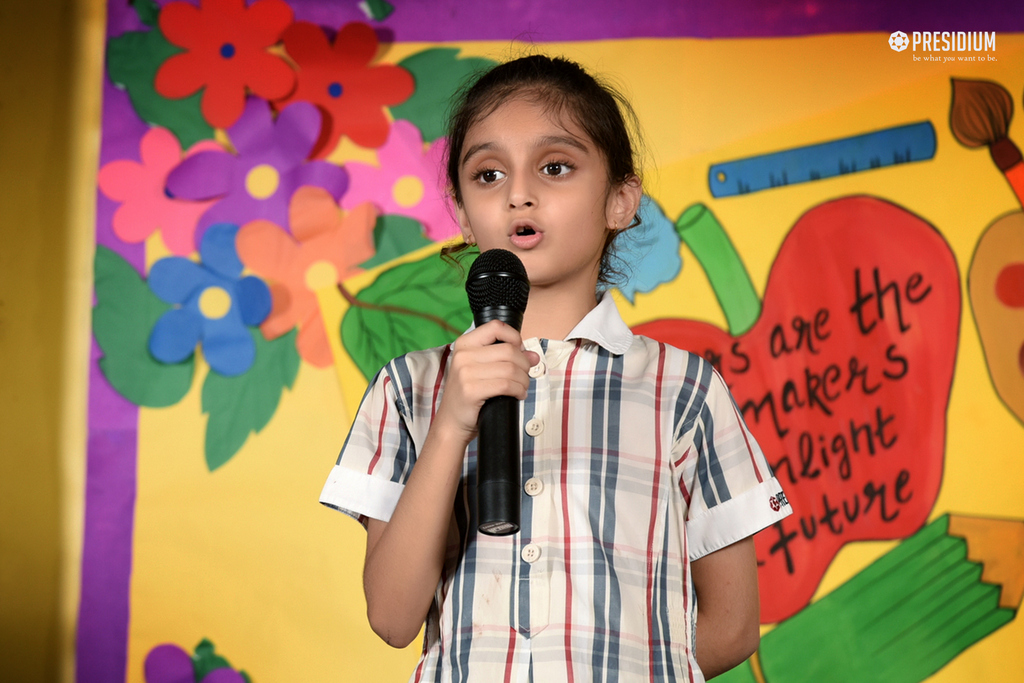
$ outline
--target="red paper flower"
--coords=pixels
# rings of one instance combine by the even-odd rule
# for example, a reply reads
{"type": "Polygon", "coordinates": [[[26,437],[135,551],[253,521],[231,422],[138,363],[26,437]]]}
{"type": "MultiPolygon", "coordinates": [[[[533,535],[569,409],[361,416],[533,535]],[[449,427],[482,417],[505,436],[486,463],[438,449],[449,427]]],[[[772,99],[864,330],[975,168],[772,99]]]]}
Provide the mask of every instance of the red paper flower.
{"type": "Polygon", "coordinates": [[[168,41],[187,50],[169,58],[158,70],[154,83],[157,93],[168,98],[184,98],[205,87],[201,104],[202,114],[213,127],[229,128],[239,117],[244,109],[247,89],[267,100],[285,98],[295,86],[295,73],[282,58],[268,52],[267,48],[277,43],[293,18],[292,9],[282,0],[258,0],[247,8],[244,0],[201,0],[200,8],[183,1],[170,2],[159,14],[159,26],[168,41]]]}
{"type": "Polygon", "coordinates": [[[382,107],[400,104],[412,94],[415,86],[411,73],[396,65],[368,66],[378,50],[377,36],[371,27],[362,23],[350,23],[341,28],[332,45],[320,27],[308,22],[295,22],[284,32],[283,39],[286,52],[299,65],[298,82],[294,92],[286,99],[276,104],[282,108],[295,101],[307,101],[316,104],[325,114],[321,135],[314,149],[313,157],[324,157],[334,149],[342,135],[346,135],[357,145],[372,148],[380,147],[388,138],[389,122],[382,107]]]}

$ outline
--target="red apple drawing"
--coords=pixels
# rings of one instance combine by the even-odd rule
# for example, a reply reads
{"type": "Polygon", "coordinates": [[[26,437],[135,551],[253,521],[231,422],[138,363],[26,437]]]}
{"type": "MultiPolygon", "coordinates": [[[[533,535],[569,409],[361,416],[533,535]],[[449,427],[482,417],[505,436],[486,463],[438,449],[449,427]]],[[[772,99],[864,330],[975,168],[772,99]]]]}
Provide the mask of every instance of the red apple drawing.
{"type": "Polygon", "coordinates": [[[636,326],[633,331],[706,356],[720,370],[793,506],[794,514],[757,535],[762,624],[782,621],[808,604],[836,553],[849,541],[904,539],[926,523],[940,487],[943,470],[947,408],[958,344],[961,304],[959,272],[952,251],[937,230],[923,219],[892,203],[866,195],[828,201],[807,211],[789,232],[771,268],[762,302],[758,301],[746,272],[714,217],[701,205],[689,208],[677,222],[677,229],[703,265],[729,321],[730,333],[694,319],[659,319],[636,326]]]}

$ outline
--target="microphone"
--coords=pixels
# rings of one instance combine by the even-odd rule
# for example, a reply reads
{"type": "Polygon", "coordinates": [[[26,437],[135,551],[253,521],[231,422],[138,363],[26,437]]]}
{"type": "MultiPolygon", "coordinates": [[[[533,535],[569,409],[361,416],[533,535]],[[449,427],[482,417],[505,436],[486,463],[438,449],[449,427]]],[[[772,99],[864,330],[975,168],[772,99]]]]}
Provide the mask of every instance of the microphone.
{"type": "MultiPolygon", "coordinates": [[[[486,535],[501,536],[517,533],[520,527],[521,485],[519,418],[519,401],[512,396],[496,396],[485,401],[478,415],[477,491],[478,530],[486,535]]],[[[482,253],[471,266],[466,285],[468,300],[477,328],[496,318],[520,331],[528,298],[530,285],[525,268],[519,258],[507,250],[491,249],[482,253]]]]}

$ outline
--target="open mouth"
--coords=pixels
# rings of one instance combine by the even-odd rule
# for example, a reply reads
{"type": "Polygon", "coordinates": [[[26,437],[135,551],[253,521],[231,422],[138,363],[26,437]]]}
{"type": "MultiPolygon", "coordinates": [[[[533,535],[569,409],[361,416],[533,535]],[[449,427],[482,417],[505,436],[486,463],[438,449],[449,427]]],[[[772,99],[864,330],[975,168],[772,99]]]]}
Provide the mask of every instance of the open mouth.
{"type": "Polygon", "coordinates": [[[516,229],[516,233],[514,233],[518,236],[523,236],[534,235],[535,233],[534,229],[528,226],[521,226],[516,229]]]}

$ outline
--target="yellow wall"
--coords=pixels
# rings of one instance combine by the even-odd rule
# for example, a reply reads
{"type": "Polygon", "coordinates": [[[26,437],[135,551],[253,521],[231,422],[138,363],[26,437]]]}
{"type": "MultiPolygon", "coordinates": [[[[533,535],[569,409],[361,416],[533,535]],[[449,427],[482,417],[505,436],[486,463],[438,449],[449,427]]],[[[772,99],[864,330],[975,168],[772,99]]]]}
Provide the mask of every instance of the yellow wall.
{"type": "Polygon", "coordinates": [[[0,310],[0,673],[7,683],[70,680],[75,612],[84,453],[85,381],[87,362],[94,180],[98,131],[100,61],[102,57],[103,6],[96,0],[51,0],[38,3],[3,2],[0,8],[0,310]]]}

